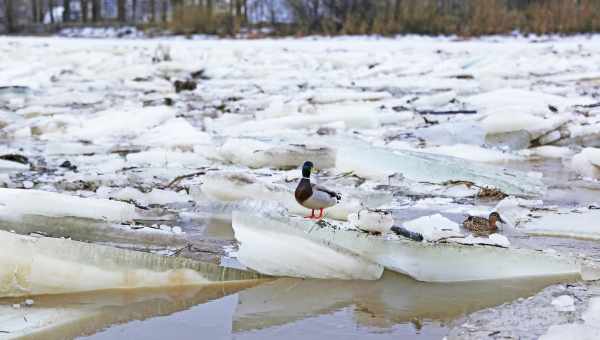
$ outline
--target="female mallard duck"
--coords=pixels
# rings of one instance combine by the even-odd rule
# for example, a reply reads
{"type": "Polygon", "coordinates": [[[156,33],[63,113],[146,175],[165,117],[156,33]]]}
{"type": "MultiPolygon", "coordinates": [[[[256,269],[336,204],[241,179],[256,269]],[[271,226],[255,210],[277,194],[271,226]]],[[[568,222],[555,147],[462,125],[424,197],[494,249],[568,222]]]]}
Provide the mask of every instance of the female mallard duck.
{"type": "Polygon", "coordinates": [[[468,216],[466,220],[463,222],[463,226],[468,230],[472,231],[475,235],[480,236],[484,236],[492,234],[497,232],[498,228],[496,224],[498,222],[505,223],[504,221],[497,212],[493,212],[489,215],[489,219],[482,217],[472,216],[468,216]]]}
{"type": "Polygon", "coordinates": [[[310,176],[314,166],[312,162],[308,161],[303,164],[302,171],[302,177],[295,191],[295,197],[298,203],[304,207],[312,210],[311,216],[305,216],[312,219],[315,218],[319,219],[323,217],[323,210],[326,208],[331,207],[337,204],[341,198],[340,194],[316,184],[310,183],[310,176]],[[317,209],[321,210],[319,216],[315,216],[314,212],[317,209]]]}

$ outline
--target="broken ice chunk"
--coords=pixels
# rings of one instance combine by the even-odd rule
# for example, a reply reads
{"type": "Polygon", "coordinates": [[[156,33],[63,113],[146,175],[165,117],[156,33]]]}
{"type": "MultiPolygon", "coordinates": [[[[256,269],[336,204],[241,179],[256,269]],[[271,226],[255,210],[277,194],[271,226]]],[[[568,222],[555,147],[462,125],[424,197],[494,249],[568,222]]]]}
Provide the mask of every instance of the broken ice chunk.
{"type": "Polygon", "coordinates": [[[101,199],[85,198],[64,194],[35,190],[25,190],[0,188],[0,215],[4,216],[37,215],[49,217],[75,217],[110,221],[115,222],[123,222],[130,221],[138,217],[133,205],[115,201],[101,199]]]}
{"type": "MultiPolygon", "coordinates": [[[[493,247],[482,245],[463,245],[452,243],[417,242],[402,238],[385,238],[346,228],[332,221],[315,222],[288,216],[271,208],[265,210],[255,207],[251,209],[241,209],[234,211],[232,224],[237,238],[246,250],[244,255],[249,257],[256,269],[262,265],[271,272],[285,273],[292,272],[297,276],[310,276],[317,272],[321,275],[341,275],[332,258],[322,257],[329,252],[344,249],[366,261],[379,264],[390,270],[408,275],[420,281],[441,282],[487,280],[527,277],[545,277],[581,274],[582,262],[574,258],[524,249],[493,247]],[[313,257],[304,248],[308,242],[311,246],[310,250],[321,256],[313,257]],[[262,240],[263,233],[268,234],[268,239],[262,240]],[[313,265],[308,266],[307,261],[313,265]]],[[[353,266],[345,267],[353,273],[374,274],[365,263],[352,262],[353,266]]]]}
{"type": "Polygon", "coordinates": [[[568,295],[562,295],[552,300],[551,304],[559,311],[564,312],[571,312],[575,311],[574,298],[568,295]]]}
{"type": "Polygon", "coordinates": [[[380,278],[384,267],[363,258],[352,252],[336,246],[318,238],[313,238],[299,230],[288,228],[279,221],[271,221],[263,219],[257,215],[252,215],[245,212],[234,211],[232,223],[236,239],[240,244],[238,259],[242,264],[261,273],[278,276],[304,277],[326,279],[352,279],[375,280],[380,278]]]}
{"type": "Polygon", "coordinates": [[[575,155],[572,159],[571,164],[572,169],[576,171],[579,174],[587,178],[600,179],[600,148],[584,148],[580,153],[575,155]]]}
{"type": "Polygon", "coordinates": [[[600,226],[597,222],[600,218],[600,210],[594,209],[583,208],[575,210],[543,211],[535,211],[536,218],[519,225],[527,233],[531,235],[539,235],[554,236],[571,237],[596,240],[600,240],[600,226]]]}
{"type": "MultiPolygon", "coordinates": [[[[279,202],[284,206],[292,213],[302,215],[310,214],[310,210],[298,204],[294,196],[293,188],[279,184],[273,183],[268,183],[248,174],[239,172],[213,172],[208,174],[203,178],[202,191],[210,198],[222,201],[263,200],[268,201],[279,202]]],[[[343,220],[347,219],[349,214],[353,213],[364,207],[370,207],[374,208],[390,202],[392,198],[391,194],[375,192],[352,191],[350,192],[344,191],[342,194],[342,200],[336,205],[324,211],[327,217],[343,220]]]]}
{"type": "Polygon", "coordinates": [[[403,223],[403,227],[408,230],[422,235],[426,241],[436,241],[443,238],[454,237],[459,237],[463,236],[459,229],[459,225],[456,223],[446,218],[439,214],[429,216],[425,216],[409,221],[403,223]]]}
{"type": "Polygon", "coordinates": [[[141,216],[136,210],[134,205],[122,202],[104,199],[86,198],[57,193],[34,190],[8,189],[0,188],[0,229],[13,230],[20,234],[39,233],[59,237],[68,237],[83,241],[105,241],[122,242],[141,245],[151,244],[170,245],[176,245],[186,242],[184,237],[171,231],[163,231],[150,228],[133,229],[129,226],[121,225],[125,223],[131,223],[137,219],[158,219],[154,216],[141,216]]]}
{"type": "Polygon", "coordinates": [[[339,147],[336,159],[336,168],[343,172],[353,172],[359,176],[374,179],[385,179],[394,174],[401,173],[405,178],[416,181],[429,182],[440,184],[451,181],[467,181],[472,182],[482,187],[493,187],[509,195],[530,196],[540,195],[546,190],[544,185],[539,178],[533,178],[522,172],[500,168],[484,164],[470,163],[458,158],[404,150],[393,151],[382,148],[355,144],[355,145],[339,147]]]}
{"type": "Polygon", "coordinates": [[[172,287],[199,284],[207,284],[223,281],[254,279],[260,277],[256,274],[233,269],[222,268],[213,264],[203,263],[181,258],[169,258],[148,253],[136,252],[110,247],[73,241],[65,239],[36,238],[0,231],[1,254],[0,259],[0,296],[22,296],[67,293],[111,289],[154,287],[172,287]]]}
{"type": "Polygon", "coordinates": [[[238,164],[247,166],[251,168],[257,168],[268,167],[278,169],[292,169],[298,167],[307,160],[311,160],[318,169],[332,168],[335,164],[335,151],[331,148],[319,145],[314,145],[275,143],[268,143],[250,139],[230,139],[220,148],[220,155],[226,160],[234,164],[238,164]]]}
{"type": "Polygon", "coordinates": [[[357,212],[353,213],[348,216],[348,220],[350,224],[362,230],[372,232],[379,233],[383,234],[389,232],[394,222],[391,211],[380,210],[376,209],[362,209],[357,212]]]}

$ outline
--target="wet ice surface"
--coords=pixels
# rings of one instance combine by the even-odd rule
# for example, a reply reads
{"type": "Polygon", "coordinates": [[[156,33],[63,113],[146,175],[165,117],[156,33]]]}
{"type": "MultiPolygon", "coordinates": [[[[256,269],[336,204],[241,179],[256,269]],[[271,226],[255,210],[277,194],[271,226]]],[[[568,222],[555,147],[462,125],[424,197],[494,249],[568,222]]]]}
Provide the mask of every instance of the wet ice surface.
{"type": "MultiPolygon", "coordinates": [[[[504,196],[480,197],[485,185],[494,185],[506,193],[542,200],[550,222],[557,213],[598,205],[600,111],[595,104],[600,80],[598,36],[536,39],[494,37],[476,40],[408,37],[392,41],[362,38],[246,41],[118,40],[0,38],[0,187],[58,192],[66,195],[100,199],[95,207],[69,197],[50,196],[15,206],[9,192],[0,192],[0,228],[20,233],[53,236],[240,266],[231,254],[236,250],[231,224],[231,212],[240,198],[280,200],[295,214],[306,213],[289,197],[300,174],[297,168],[306,157],[316,162],[320,182],[341,192],[348,199],[328,216],[343,220],[364,201],[391,209],[396,222],[439,214],[459,224],[467,214],[486,216],[504,196]],[[231,184],[212,180],[224,172],[244,174],[231,184]],[[196,81],[196,89],[181,92],[175,81],[196,81]],[[62,202],[69,209],[54,209],[51,202],[62,202]]],[[[469,299],[469,285],[440,285],[435,292],[436,302],[407,303],[400,308],[378,302],[378,291],[393,281],[410,291],[424,285],[385,274],[384,281],[366,284],[324,281],[306,290],[312,294],[319,289],[334,295],[318,294],[323,306],[309,306],[295,314],[273,312],[258,316],[239,311],[249,290],[183,311],[175,307],[168,316],[114,327],[97,337],[118,334],[155,335],[157,331],[199,314],[227,310],[233,321],[205,331],[245,338],[292,336],[296,338],[384,338],[418,334],[426,338],[439,338],[447,333],[446,322],[458,316],[535,293],[545,285],[513,284],[509,288],[519,292],[487,300],[498,288],[469,299]],[[440,300],[467,307],[447,315],[435,314],[440,300]],[[350,302],[366,294],[361,303],[350,302]]],[[[517,226],[502,226],[512,246],[549,250],[600,260],[598,241],[555,236],[574,236],[570,218],[553,228],[554,236],[527,235],[527,226],[536,208],[524,207],[517,226]]],[[[109,325],[133,320],[127,315],[88,331],[78,330],[70,335],[94,332],[109,325]]],[[[307,294],[292,295],[286,305],[301,305],[307,294]]],[[[560,318],[550,318],[536,334],[540,335],[560,318]]],[[[551,306],[551,298],[540,293],[540,304],[551,306]]],[[[509,319],[516,304],[501,307],[509,319]]],[[[469,320],[486,323],[485,311],[469,320]]],[[[266,285],[261,287],[267,294],[283,287],[266,285]]],[[[579,219],[577,229],[585,228],[586,221],[579,219]]],[[[189,336],[200,330],[191,324],[189,336]]],[[[309,281],[291,281],[300,287],[309,281]]]]}

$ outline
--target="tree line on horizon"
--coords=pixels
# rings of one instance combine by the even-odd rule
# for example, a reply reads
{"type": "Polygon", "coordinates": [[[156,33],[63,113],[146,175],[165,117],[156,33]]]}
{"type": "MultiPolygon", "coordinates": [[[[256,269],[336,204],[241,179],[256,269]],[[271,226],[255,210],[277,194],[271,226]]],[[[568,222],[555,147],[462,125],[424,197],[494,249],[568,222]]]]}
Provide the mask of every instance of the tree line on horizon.
{"type": "Polygon", "coordinates": [[[388,35],[412,33],[421,34],[454,34],[462,36],[509,33],[516,30],[525,33],[572,33],[595,32],[600,31],[600,0],[0,0],[0,21],[8,33],[27,31],[27,27],[38,26],[136,25],[142,28],[160,28],[179,34],[203,33],[235,36],[239,31],[268,26],[271,35],[347,34],[375,34],[388,35]]]}

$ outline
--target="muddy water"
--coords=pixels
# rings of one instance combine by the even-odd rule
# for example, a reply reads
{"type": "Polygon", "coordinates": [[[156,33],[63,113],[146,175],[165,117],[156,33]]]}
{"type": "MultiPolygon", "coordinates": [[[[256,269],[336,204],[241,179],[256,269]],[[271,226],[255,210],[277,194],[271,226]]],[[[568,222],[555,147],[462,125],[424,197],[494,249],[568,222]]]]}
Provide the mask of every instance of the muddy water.
{"type": "MultiPolygon", "coordinates": [[[[284,279],[166,290],[162,289],[127,291],[110,291],[94,293],[36,297],[34,306],[20,309],[24,317],[34,319],[35,312],[55,310],[61,323],[34,334],[33,338],[48,339],[60,338],[111,339],[124,338],[163,339],[167,338],[188,339],[280,339],[396,339],[400,338],[439,339],[445,336],[449,322],[468,313],[534,294],[545,286],[571,278],[540,279],[442,284],[421,283],[396,273],[386,272],[380,281],[340,281],[284,279]],[[72,311],[68,317],[61,318],[66,310],[72,311]]],[[[0,304],[13,304],[15,300],[0,300],[0,304]]]]}

